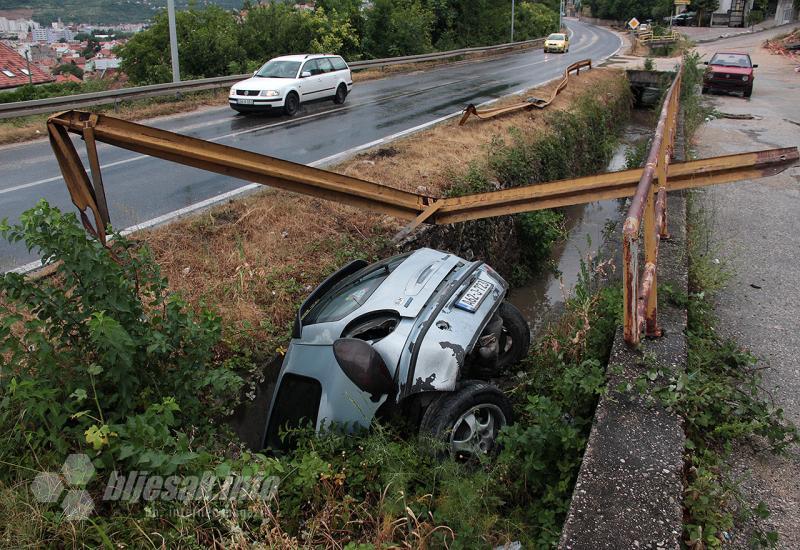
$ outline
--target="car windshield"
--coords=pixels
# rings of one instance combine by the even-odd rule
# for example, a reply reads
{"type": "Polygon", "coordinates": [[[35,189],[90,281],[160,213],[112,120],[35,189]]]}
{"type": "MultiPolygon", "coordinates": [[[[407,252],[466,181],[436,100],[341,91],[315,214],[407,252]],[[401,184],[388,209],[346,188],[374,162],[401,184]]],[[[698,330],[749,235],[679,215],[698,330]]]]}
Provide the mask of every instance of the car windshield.
{"type": "Polygon", "coordinates": [[[555,34],[555,33],[548,36],[548,40],[558,41],[566,39],[564,34],[555,34]]]}
{"type": "Polygon", "coordinates": [[[751,64],[749,57],[743,54],[715,54],[710,63],[712,65],[749,68],[751,64]]]}
{"type": "Polygon", "coordinates": [[[268,78],[295,78],[300,65],[300,61],[270,60],[258,70],[254,76],[268,78]]]}
{"type": "Polygon", "coordinates": [[[407,258],[408,254],[400,255],[376,265],[368,267],[368,271],[351,280],[346,279],[322,296],[319,300],[309,311],[303,319],[303,325],[336,321],[340,320],[362,306],[395,268],[407,258]]]}

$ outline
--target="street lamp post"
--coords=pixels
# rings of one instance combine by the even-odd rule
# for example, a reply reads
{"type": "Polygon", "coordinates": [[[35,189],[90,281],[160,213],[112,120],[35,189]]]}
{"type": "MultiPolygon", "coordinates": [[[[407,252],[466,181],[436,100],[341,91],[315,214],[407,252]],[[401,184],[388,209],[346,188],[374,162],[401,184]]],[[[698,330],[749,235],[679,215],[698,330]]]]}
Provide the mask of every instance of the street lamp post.
{"type": "Polygon", "coordinates": [[[512,0],[511,21],[511,35],[510,42],[514,43],[514,31],[515,9],[515,0],[512,0]]]}
{"type": "Polygon", "coordinates": [[[177,39],[175,15],[174,0],[168,0],[167,6],[168,10],[168,20],[170,41],[171,61],[173,77],[173,82],[180,82],[180,76],[177,39]]]}

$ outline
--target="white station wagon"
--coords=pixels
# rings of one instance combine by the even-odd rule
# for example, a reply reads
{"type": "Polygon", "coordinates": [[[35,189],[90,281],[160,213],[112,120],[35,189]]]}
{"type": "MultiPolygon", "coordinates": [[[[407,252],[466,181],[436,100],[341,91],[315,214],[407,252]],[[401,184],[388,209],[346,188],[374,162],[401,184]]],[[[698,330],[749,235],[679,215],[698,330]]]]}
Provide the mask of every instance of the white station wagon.
{"type": "Polygon", "coordinates": [[[285,114],[292,116],[298,111],[301,103],[331,98],[337,104],[343,104],[352,87],[352,75],[349,67],[342,57],[333,55],[310,54],[277,57],[267,62],[248,79],[235,84],[231,89],[229,95],[229,103],[231,108],[241,113],[261,112],[282,108],[285,114]]]}

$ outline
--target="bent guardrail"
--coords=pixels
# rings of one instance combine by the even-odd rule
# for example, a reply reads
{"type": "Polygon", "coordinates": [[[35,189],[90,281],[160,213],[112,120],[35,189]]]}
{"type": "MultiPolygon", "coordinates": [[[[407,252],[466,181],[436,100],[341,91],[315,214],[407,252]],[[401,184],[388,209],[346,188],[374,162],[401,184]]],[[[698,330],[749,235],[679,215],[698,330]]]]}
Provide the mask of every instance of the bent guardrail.
{"type": "MultiPolygon", "coordinates": [[[[127,100],[141,99],[227,87],[252,76],[249,74],[236,75],[207,78],[181,82],[149,85],[43,99],[0,104],[0,120],[16,117],[118,103],[127,100]]],[[[450,51],[371,60],[357,61],[348,64],[355,71],[403,64],[442,60],[469,54],[493,52],[522,47],[535,47],[543,44],[543,38],[483,47],[464,48],[450,51]]]]}

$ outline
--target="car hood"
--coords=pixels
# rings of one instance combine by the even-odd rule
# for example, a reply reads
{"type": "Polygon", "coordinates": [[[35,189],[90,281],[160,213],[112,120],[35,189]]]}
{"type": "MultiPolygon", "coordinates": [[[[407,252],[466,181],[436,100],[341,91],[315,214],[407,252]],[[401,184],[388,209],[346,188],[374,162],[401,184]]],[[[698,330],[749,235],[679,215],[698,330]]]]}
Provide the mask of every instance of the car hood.
{"type": "Polygon", "coordinates": [[[748,67],[738,67],[718,65],[709,65],[710,72],[732,74],[744,75],[748,75],[752,73],[752,68],[748,67]]]}
{"type": "Polygon", "coordinates": [[[236,83],[233,87],[235,89],[260,90],[276,90],[280,89],[292,80],[290,79],[253,77],[236,83]]]}

